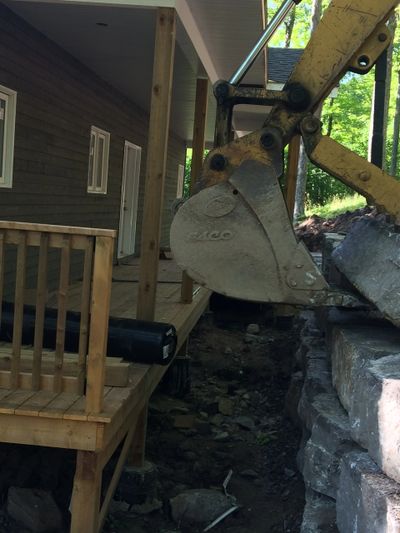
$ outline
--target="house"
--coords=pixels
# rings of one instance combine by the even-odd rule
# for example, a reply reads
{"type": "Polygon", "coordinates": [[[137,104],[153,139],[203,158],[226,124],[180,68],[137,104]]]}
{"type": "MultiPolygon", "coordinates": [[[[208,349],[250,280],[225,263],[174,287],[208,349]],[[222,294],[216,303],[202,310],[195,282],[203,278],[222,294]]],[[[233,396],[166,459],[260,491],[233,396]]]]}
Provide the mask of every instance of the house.
{"type": "MultiPolygon", "coordinates": [[[[80,2],[31,2],[7,1],[0,5],[1,47],[0,81],[3,118],[3,171],[0,194],[1,218],[21,221],[109,228],[119,230],[118,258],[140,253],[146,158],[154,46],[155,7],[176,2],[135,1],[129,2],[80,2]]],[[[192,140],[196,81],[197,77],[208,77],[212,82],[230,75],[262,27],[262,13],[260,1],[246,2],[246,20],[242,21],[244,2],[218,2],[176,1],[178,16],[167,163],[161,238],[161,246],[168,246],[171,203],[176,197],[185,161],[185,150],[192,140]],[[228,12],[236,27],[225,28],[225,17],[228,12]]],[[[214,103],[210,87],[206,142],[213,141],[214,103]]]]}
{"type": "MultiPolygon", "coordinates": [[[[15,303],[12,339],[4,348],[0,378],[0,441],[77,449],[77,463],[72,501],[72,531],[100,531],[126,457],[137,464],[143,461],[148,400],[167,367],[143,364],[131,367],[132,377],[121,367],[125,385],[108,384],[106,352],[108,316],[167,322],[176,327],[178,355],[185,356],[188,336],[207,305],[210,293],[187,280],[180,289],[181,274],[170,261],[159,261],[159,247],[168,246],[172,204],[181,189],[186,147],[191,146],[202,156],[204,145],[213,143],[215,107],[212,86],[219,78],[228,79],[252,46],[264,24],[262,0],[103,0],[27,1],[5,0],[0,8],[0,296],[15,303]],[[80,310],[79,354],[64,354],[67,310],[80,310]],[[43,351],[45,307],[58,307],[56,350],[43,351]],[[34,347],[22,347],[23,313],[26,302],[36,305],[34,347]],[[120,457],[102,506],[100,500],[102,468],[125,438],[120,457]],[[117,233],[117,247],[112,257],[112,243],[117,233]]],[[[257,85],[265,83],[265,59],[262,55],[244,81],[257,85]]],[[[246,115],[239,109],[235,114],[235,129],[249,130],[246,115]]],[[[111,362],[112,377],[122,362],[111,362]]]]}

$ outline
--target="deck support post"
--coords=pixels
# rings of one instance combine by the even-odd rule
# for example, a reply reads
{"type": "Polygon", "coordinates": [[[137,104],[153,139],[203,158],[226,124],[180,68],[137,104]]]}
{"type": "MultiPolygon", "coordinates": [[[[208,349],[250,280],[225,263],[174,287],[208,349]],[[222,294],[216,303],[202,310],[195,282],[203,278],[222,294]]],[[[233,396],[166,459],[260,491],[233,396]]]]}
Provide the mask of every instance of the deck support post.
{"type": "MultiPolygon", "coordinates": [[[[203,164],[205,145],[205,132],[207,116],[208,102],[208,91],[209,83],[207,78],[197,78],[195,110],[192,150],[191,174],[190,181],[190,194],[192,194],[195,185],[200,176],[203,164]]],[[[193,299],[193,280],[184,272],[182,277],[181,294],[181,302],[190,304],[193,299]]]]}
{"type": "Polygon", "coordinates": [[[155,311],[162,213],[169,127],[176,31],[176,13],[174,8],[157,8],[157,14],[151,104],[150,114],[149,137],[147,151],[145,195],[142,232],[137,311],[137,319],[154,321],[155,311]]]}
{"type": "Polygon", "coordinates": [[[143,467],[145,460],[145,450],[147,429],[148,407],[148,402],[146,402],[139,415],[137,420],[136,427],[130,447],[130,451],[128,457],[128,465],[136,467],[143,467]]]}
{"type": "Polygon", "coordinates": [[[99,521],[100,499],[102,472],[102,468],[99,454],[94,452],[77,451],[76,467],[71,504],[71,526],[70,531],[75,533],[97,533],[99,528],[99,521]]]}
{"type": "Polygon", "coordinates": [[[298,166],[300,150],[300,143],[301,139],[300,135],[295,135],[292,139],[289,144],[287,169],[286,176],[286,182],[285,195],[286,203],[290,220],[293,221],[294,212],[295,204],[295,197],[297,181],[298,166]]]}

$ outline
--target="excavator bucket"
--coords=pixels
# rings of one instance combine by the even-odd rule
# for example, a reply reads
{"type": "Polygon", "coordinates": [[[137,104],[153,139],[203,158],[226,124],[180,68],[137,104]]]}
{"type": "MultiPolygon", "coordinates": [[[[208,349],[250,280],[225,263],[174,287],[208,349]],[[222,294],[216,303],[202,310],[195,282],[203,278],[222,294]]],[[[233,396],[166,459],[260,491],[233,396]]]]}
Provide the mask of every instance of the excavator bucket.
{"type": "Polygon", "coordinates": [[[171,246],[177,263],[197,282],[217,292],[231,297],[260,302],[283,302],[295,304],[311,304],[320,302],[325,298],[328,286],[302,243],[297,243],[274,168],[253,160],[247,160],[230,176],[229,180],[202,190],[187,201],[179,210],[174,219],[171,230],[171,246]]]}

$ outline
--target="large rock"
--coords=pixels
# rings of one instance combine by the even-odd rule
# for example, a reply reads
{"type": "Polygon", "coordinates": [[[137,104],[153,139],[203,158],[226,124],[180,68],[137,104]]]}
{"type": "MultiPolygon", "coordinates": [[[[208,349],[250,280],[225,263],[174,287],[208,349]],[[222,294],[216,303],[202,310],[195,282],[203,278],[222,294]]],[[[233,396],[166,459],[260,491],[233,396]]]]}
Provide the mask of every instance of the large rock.
{"type": "MultiPolygon", "coordinates": [[[[330,285],[342,286],[344,282],[343,277],[337,268],[333,261],[332,254],[335,249],[341,244],[345,237],[345,234],[333,233],[323,233],[322,254],[322,263],[321,270],[323,275],[330,285]]],[[[348,288],[346,285],[344,288],[348,288]]]]}
{"type": "Polygon", "coordinates": [[[351,404],[350,418],[351,424],[351,431],[353,438],[369,451],[370,456],[380,467],[386,475],[400,483],[400,354],[390,355],[371,362],[355,388],[355,395],[351,404]]]}
{"type": "Polygon", "coordinates": [[[385,476],[378,467],[371,459],[367,453],[359,452],[352,452],[343,457],[341,468],[340,480],[337,501],[337,523],[340,533],[398,533],[400,529],[400,486],[385,476]]]}
{"type": "Polygon", "coordinates": [[[63,530],[63,522],[62,515],[51,493],[42,490],[25,488],[10,487],[8,492],[7,505],[7,512],[18,524],[31,531],[37,533],[55,533],[63,530]]]}
{"type": "Polygon", "coordinates": [[[304,381],[303,372],[299,371],[292,374],[290,384],[287,392],[285,398],[285,414],[291,419],[294,424],[300,428],[302,427],[302,422],[299,416],[298,411],[298,406],[302,392],[304,381]]]}
{"type": "Polygon", "coordinates": [[[361,326],[339,327],[334,329],[331,342],[332,379],[343,407],[349,412],[351,410],[353,401],[357,401],[355,391],[356,387],[363,387],[363,377],[365,369],[374,359],[400,352],[400,332],[393,327],[369,326],[361,326]]]}
{"type": "Polygon", "coordinates": [[[317,415],[313,424],[311,436],[306,445],[304,452],[303,475],[306,486],[331,498],[336,498],[339,481],[340,469],[340,463],[343,455],[357,447],[351,437],[349,421],[346,413],[340,404],[335,394],[320,394],[314,400],[312,406],[317,415]]]}
{"type": "Polygon", "coordinates": [[[298,413],[306,428],[311,431],[318,412],[313,404],[315,398],[321,394],[334,394],[331,382],[331,373],[326,351],[319,349],[310,349],[305,356],[305,378],[298,406],[298,413]]]}
{"type": "Polygon", "coordinates": [[[400,294],[399,256],[400,242],[400,234],[396,233],[393,227],[381,220],[371,219],[361,219],[352,225],[351,229],[343,243],[333,251],[332,256],[336,266],[361,293],[370,301],[390,320],[396,325],[400,326],[400,299],[392,296],[400,294]]]}
{"type": "Polygon", "coordinates": [[[332,358],[333,380],[342,404],[349,413],[352,438],[362,447],[367,449],[374,460],[388,476],[400,482],[400,336],[398,331],[391,327],[358,327],[338,328],[334,331],[332,346],[332,358]]]}
{"type": "Polygon", "coordinates": [[[222,493],[216,490],[206,489],[194,489],[183,492],[170,500],[172,516],[174,521],[182,525],[201,524],[207,524],[212,522],[226,511],[232,507],[232,501],[222,493]]]}
{"type": "Polygon", "coordinates": [[[310,490],[306,491],[306,501],[300,533],[337,533],[336,520],[336,502],[332,499],[310,490]]]}

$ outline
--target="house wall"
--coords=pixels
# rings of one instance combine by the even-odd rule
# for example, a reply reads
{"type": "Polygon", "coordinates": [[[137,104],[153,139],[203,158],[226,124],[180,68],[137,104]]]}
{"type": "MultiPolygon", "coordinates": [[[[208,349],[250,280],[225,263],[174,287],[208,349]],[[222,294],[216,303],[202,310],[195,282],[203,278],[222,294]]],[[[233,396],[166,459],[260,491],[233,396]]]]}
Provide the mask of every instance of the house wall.
{"type": "MultiPolygon", "coordinates": [[[[18,92],[17,105],[13,188],[0,188],[0,219],[44,223],[75,225],[118,229],[119,219],[124,142],[127,140],[142,147],[142,157],[137,242],[139,247],[143,201],[148,123],[148,115],[67,53],[14,14],[6,7],[0,4],[0,84],[18,92]],[[91,125],[97,126],[111,133],[108,192],[105,196],[87,193],[88,158],[91,125]]],[[[175,197],[178,165],[184,162],[185,142],[171,132],[169,143],[165,203],[162,226],[162,246],[169,244],[169,227],[171,219],[169,207],[175,197]]],[[[56,275],[56,266],[50,269],[50,278],[56,275]]]]}

